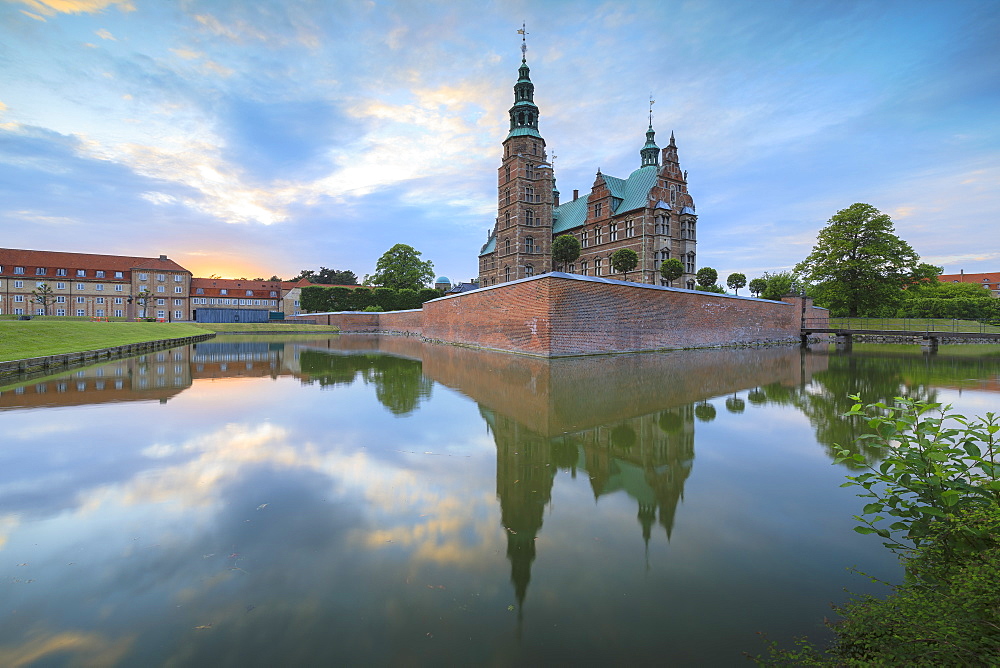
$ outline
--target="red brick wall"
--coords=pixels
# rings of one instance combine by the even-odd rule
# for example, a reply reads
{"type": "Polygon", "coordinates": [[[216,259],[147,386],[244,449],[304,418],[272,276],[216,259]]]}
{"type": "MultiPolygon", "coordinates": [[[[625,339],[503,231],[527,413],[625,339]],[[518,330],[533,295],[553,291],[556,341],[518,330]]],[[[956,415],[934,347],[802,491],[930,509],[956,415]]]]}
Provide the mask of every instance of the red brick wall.
{"type": "Polygon", "coordinates": [[[336,325],[346,332],[391,332],[417,334],[432,340],[544,356],[557,356],[798,341],[802,317],[824,317],[827,311],[814,308],[794,297],[782,303],[629,283],[570,274],[554,273],[426,302],[422,310],[385,313],[342,313],[320,316],[318,321],[336,325]]]}

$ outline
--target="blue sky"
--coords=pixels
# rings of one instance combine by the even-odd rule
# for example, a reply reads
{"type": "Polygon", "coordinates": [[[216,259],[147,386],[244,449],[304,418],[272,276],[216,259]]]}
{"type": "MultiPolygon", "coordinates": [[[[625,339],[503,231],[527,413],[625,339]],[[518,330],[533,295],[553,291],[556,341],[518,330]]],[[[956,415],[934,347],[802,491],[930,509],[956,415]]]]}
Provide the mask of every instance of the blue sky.
{"type": "Polygon", "coordinates": [[[520,54],[519,27],[524,20],[540,122],[564,199],[589,190],[597,170],[623,177],[639,166],[651,93],[658,144],[664,146],[672,129],[699,213],[699,265],[753,276],[790,267],[807,255],[818,231],[837,210],[866,201],[892,216],[898,233],[926,260],[953,272],[996,271],[1000,264],[1000,2],[702,0],[685,2],[356,2],[285,0],[0,0],[0,244],[6,247],[153,256],[165,253],[199,275],[290,277],[302,269],[323,266],[370,274],[379,256],[395,243],[411,244],[452,280],[467,280],[477,273],[476,256],[496,215],[495,181],[520,54]]]}

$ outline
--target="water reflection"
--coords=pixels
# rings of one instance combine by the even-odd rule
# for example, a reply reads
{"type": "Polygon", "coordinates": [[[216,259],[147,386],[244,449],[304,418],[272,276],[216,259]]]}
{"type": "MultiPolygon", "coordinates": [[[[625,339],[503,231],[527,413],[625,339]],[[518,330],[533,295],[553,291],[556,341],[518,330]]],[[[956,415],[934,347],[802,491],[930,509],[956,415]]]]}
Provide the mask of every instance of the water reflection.
{"type": "Polygon", "coordinates": [[[0,413],[6,441],[0,455],[0,571],[6,604],[0,634],[0,665],[272,665],[334,663],[449,664],[572,663],[737,663],[758,629],[776,636],[813,632],[827,605],[848,584],[843,567],[862,562],[870,573],[893,573],[878,544],[850,532],[857,502],[823,452],[834,441],[845,442],[857,427],[838,420],[847,392],[881,400],[906,390],[933,399],[960,387],[981,391],[996,384],[1000,362],[994,360],[848,355],[788,348],[687,352],[552,361],[423,344],[411,338],[348,336],[311,340],[213,341],[0,388],[0,413]]]}

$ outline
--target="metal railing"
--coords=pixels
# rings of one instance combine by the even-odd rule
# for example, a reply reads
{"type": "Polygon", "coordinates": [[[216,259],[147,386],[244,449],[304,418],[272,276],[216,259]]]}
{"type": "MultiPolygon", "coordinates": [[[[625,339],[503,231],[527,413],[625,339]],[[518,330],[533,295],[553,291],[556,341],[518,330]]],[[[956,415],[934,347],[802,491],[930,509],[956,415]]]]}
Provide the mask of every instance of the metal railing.
{"type": "Polygon", "coordinates": [[[826,319],[804,319],[803,329],[838,329],[856,331],[891,331],[929,333],[936,332],[947,333],[1000,334],[1000,326],[970,320],[921,318],[829,318],[828,323],[826,319]]]}

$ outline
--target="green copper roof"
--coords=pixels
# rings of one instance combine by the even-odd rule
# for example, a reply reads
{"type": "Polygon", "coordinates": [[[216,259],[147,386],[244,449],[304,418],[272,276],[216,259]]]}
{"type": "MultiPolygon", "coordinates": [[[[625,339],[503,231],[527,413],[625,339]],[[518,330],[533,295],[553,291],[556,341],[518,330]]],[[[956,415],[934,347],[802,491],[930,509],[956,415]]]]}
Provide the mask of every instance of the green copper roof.
{"type": "Polygon", "coordinates": [[[554,209],[553,216],[553,235],[559,234],[583,225],[587,216],[587,201],[586,197],[582,197],[562,204],[554,209]]]}
{"type": "Polygon", "coordinates": [[[537,129],[525,126],[515,128],[509,132],[507,139],[520,136],[530,136],[542,139],[537,129]]]}
{"type": "Polygon", "coordinates": [[[657,166],[645,166],[633,171],[624,182],[623,195],[615,195],[621,198],[621,202],[615,209],[615,213],[623,213],[645,207],[647,204],[650,190],[654,187],[657,181],[657,166]]]}
{"type": "Polygon", "coordinates": [[[479,255],[482,256],[494,252],[496,245],[496,235],[491,235],[486,244],[483,246],[479,255]]]}

